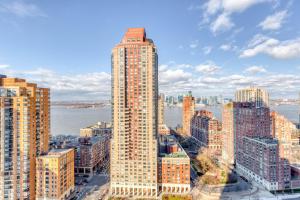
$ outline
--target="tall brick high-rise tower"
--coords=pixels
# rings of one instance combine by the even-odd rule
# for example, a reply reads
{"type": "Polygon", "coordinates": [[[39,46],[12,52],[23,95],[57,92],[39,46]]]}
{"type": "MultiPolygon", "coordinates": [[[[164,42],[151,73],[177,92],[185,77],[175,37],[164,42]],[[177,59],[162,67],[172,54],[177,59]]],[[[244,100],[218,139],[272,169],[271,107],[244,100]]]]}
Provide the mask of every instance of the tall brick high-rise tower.
{"type": "Polygon", "coordinates": [[[182,118],[183,134],[189,136],[191,136],[190,130],[191,120],[195,112],[195,99],[192,95],[190,91],[187,95],[183,97],[182,112],[182,118]]]}
{"type": "Polygon", "coordinates": [[[0,200],[6,199],[35,200],[36,157],[48,151],[49,147],[50,123],[50,91],[46,88],[39,88],[36,84],[27,82],[23,79],[13,78],[7,78],[4,76],[0,76],[0,200]]]}
{"type": "Polygon", "coordinates": [[[112,119],[113,131],[111,145],[111,175],[110,184],[111,195],[115,196],[133,198],[152,198],[156,197],[158,192],[157,177],[157,163],[158,157],[157,132],[158,118],[157,120],[158,107],[157,103],[158,97],[158,67],[157,50],[152,40],[147,38],[144,28],[129,28],[127,31],[120,44],[116,45],[112,51],[112,119]]]}

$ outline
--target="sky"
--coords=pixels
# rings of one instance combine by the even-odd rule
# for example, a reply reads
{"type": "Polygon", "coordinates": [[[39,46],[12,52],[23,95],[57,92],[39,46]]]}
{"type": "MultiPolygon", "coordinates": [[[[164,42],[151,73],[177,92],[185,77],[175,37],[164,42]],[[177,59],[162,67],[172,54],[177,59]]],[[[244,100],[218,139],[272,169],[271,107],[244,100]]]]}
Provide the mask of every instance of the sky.
{"type": "Polygon", "coordinates": [[[294,0],[150,0],[109,0],[105,1],[93,0],[86,1],[72,0],[0,0],[0,73],[12,77],[25,78],[42,86],[51,88],[52,100],[104,100],[110,98],[111,60],[111,49],[120,42],[128,27],[144,27],[149,38],[153,39],[158,49],[159,63],[159,90],[167,95],[175,95],[192,90],[195,96],[221,95],[225,97],[232,97],[236,89],[252,86],[261,87],[269,91],[271,98],[297,98],[300,91],[300,0],[294,0]]]}

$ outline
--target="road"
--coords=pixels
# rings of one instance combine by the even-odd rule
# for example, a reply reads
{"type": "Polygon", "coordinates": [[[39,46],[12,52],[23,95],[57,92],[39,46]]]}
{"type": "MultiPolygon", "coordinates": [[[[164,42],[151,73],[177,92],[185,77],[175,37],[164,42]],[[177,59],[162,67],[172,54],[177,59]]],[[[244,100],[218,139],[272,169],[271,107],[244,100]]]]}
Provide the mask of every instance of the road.
{"type": "Polygon", "coordinates": [[[109,192],[106,190],[108,187],[109,176],[106,174],[97,174],[99,175],[94,175],[91,179],[86,185],[78,186],[78,190],[81,191],[77,194],[76,199],[77,200],[95,199],[99,199],[97,198],[101,197],[102,193],[109,192]],[[89,198],[89,196],[91,196],[94,198],[89,198]]]}

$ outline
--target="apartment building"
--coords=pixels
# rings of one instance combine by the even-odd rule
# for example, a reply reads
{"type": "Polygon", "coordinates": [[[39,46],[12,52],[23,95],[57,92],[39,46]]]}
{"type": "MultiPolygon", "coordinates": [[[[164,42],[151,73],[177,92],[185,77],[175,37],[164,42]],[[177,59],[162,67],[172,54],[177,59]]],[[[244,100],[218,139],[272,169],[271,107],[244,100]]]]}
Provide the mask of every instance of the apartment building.
{"type": "Polygon", "coordinates": [[[53,149],[47,154],[37,157],[36,178],[36,200],[66,200],[74,190],[75,185],[74,166],[74,149],[53,149]]]}
{"type": "Polygon", "coordinates": [[[111,123],[103,122],[99,122],[95,124],[87,127],[83,128],[80,129],[80,137],[89,137],[96,136],[107,135],[111,137],[112,130],[111,125],[111,123]]]}
{"type": "Polygon", "coordinates": [[[1,76],[0,79],[0,200],[4,199],[35,200],[35,194],[36,160],[37,156],[48,151],[49,147],[50,119],[50,98],[49,89],[39,87],[35,84],[26,82],[26,80],[17,78],[8,78],[5,76],[1,76]]]}
{"type": "Polygon", "coordinates": [[[121,42],[112,49],[112,121],[113,131],[111,143],[110,168],[111,172],[110,183],[110,189],[111,195],[115,197],[132,198],[156,198],[158,194],[157,174],[158,150],[157,134],[158,130],[158,64],[157,51],[154,42],[150,39],[146,37],[146,32],[144,28],[129,28],[125,34],[121,42]]]}
{"type": "Polygon", "coordinates": [[[158,180],[159,184],[159,188],[162,193],[179,194],[190,193],[190,159],[186,153],[177,141],[175,137],[171,135],[161,135],[159,139],[160,152],[159,155],[159,176],[158,180]]]}
{"type": "Polygon", "coordinates": [[[191,136],[190,130],[191,120],[194,114],[195,110],[195,99],[192,95],[191,93],[190,93],[183,97],[182,110],[182,124],[183,130],[182,128],[183,133],[182,134],[187,136],[191,136]]]}
{"type": "Polygon", "coordinates": [[[221,156],[222,154],[222,147],[223,139],[222,124],[217,119],[213,117],[213,113],[205,110],[199,110],[201,111],[196,111],[194,115],[191,120],[191,135],[198,141],[201,146],[207,148],[208,152],[212,155],[221,156]]]}
{"type": "Polygon", "coordinates": [[[80,137],[78,140],[78,144],[76,145],[75,160],[75,174],[83,174],[92,175],[99,169],[103,168],[106,163],[107,165],[107,162],[109,158],[110,141],[110,137],[103,135],[99,136],[87,137],[80,137]]]}

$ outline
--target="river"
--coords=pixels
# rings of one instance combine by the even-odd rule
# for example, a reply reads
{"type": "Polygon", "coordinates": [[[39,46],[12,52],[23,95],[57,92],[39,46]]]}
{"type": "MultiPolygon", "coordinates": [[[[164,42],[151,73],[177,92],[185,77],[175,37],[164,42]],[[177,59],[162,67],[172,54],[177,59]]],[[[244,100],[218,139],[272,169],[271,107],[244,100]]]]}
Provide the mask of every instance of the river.
{"type": "MultiPolygon", "coordinates": [[[[67,134],[74,135],[79,135],[79,129],[95,123],[99,121],[111,121],[111,111],[110,107],[98,108],[87,108],[69,109],[64,107],[52,106],[51,111],[51,135],[67,134]]],[[[179,124],[181,124],[182,111],[180,107],[165,107],[165,121],[168,126],[174,127],[179,124]]],[[[281,105],[271,108],[287,117],[290,120],[295,122],[299,120],[299,106],[295,105],[281,105]]],[[[196,109],[206,109],[213,112],[217,119],[221,119],[221,106],[214,106],[212,107],[202,107],[196,109]]]]}

